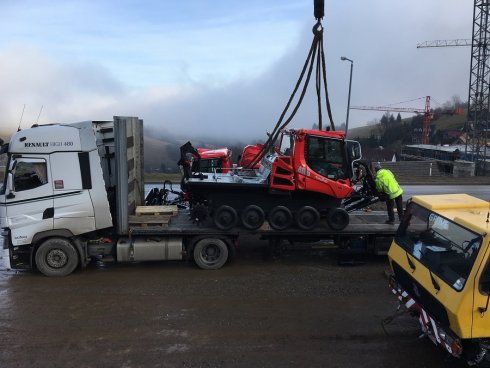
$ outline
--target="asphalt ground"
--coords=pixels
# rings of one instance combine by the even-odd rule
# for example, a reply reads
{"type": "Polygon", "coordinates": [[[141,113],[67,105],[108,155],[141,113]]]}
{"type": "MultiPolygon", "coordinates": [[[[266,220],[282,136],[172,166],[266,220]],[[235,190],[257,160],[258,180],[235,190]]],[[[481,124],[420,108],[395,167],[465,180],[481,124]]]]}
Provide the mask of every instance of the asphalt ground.
{"type": "Polygon", "coordinates": [[[263,259],[263,242],[249,239],[241,245],[234,261],[220,270],[203,271],[185,262],[164,262],[106,266],[95,265],[64,278],[47,278],[36,272],[0,271],[0,367],[306,367],[464,367],[463,362],[447,358],[446,354],[426,338],[419,339],[418,323],[405,313],[383,328],[382,321],[396,312],[397,302],[389,289],[385,273],[387,266],[386,256],[358,257],[356,266],[339,266],[335,252],[327,249],[289,250],[278,260],[263,259]]]}

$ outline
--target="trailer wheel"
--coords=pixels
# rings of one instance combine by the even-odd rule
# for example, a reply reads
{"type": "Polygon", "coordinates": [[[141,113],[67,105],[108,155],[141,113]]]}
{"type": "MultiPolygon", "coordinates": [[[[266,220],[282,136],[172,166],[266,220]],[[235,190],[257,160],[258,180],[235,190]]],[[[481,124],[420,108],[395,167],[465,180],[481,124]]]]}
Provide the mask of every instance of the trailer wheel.
{"type": "Polygon", "coordinates": [[[329,227],[333,230],[339,231],[344,229],[349,223],[349,215],[347,211],[342,208],[333,208],[328,211],[326,220],[329,227]]]}
{"type": "Polygon", "coordinates": [[[251,230],[255,230],[261,227],[265,220],[265,216],[264,212],[260,206],[254,205],[249,205],[242,211],[241,218],[243,226],[247,229],[251,230]]]}
{"type": "Polygon", "coordinates": [[[212,270],[221,268],[227,261],[229,252],[226,243],[222,239],[214,238],[205,238],[198,241],[195,245],[193,251],[193,257],[195,262],[201,269],[212,270]]]}
{"type": "Polygon", "coordinates": [[[269,223],[272,228],[276,230],[283,230],[287,228],[291,225],[293,217],[291,212],[288,207],[282,206],[275,206],[271,211],[268,218],[269,223]]]}
{"type": "Polygon", "coordinates": [[[79,263],[79,259],[77,251],[67,239],[59,238],[52,238],[44,241],[39,247],[35,255],[35,262],[38,270],[47,276],[66,276],[73,272],[79,263]]]}
{"type": "Polygon", "coordinates": [[[320,215],[318,211],[314,207],[308,206],[302,206],[296,215],[296,223],[299,228],[303,230],[309,230],[313,229],[317,227],[320,220],[320,215]]]}
{"type": "Polygon", "coordinates": [[[228,230],[234,227],[237,223],[238,217],[237,213],[235,209],[227,205],[221,205],[217,210],[214,215],[214,223],[217,228],[223,230],[228,230]]]}

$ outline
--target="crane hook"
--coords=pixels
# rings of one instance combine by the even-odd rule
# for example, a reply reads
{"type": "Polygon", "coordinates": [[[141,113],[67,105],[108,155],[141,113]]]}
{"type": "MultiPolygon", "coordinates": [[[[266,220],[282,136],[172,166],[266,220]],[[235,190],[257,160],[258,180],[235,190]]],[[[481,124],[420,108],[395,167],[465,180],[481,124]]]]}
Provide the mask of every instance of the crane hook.
{"type": "Polygon", "coordinates": [[[315,36],[320,35],[323,33],[323,27],[320,21],[318,20],[316,24],[313,26],[312,31],[315,36]]]}
{"type": "Polygon", "coordinates": [[[324,0],[314,0],[314,16],[319,22],[324,16],[324,0]]]}

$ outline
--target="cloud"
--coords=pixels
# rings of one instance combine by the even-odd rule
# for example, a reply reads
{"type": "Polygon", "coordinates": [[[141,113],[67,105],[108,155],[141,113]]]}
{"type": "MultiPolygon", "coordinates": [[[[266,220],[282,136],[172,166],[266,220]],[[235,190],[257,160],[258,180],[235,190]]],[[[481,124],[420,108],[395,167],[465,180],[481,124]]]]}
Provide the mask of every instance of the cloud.
{"type": "MultiPolygon", "coordinates": [[[[300,3],[290,2],[279,11],[269,4],[259,11],[251,7],[246,17],[237,9],[231,14],[221,8],[210,18],[203,9],[191,9],[204,15],[190,28],[180,12],[171,25],[159,24],[143,10],[135,10],[134,22],[129,22],[128,13],[116,12],[116,17],[108,19],[101,34],[88,30],[78,23],[64,34],[52,35],[61,30],[55,27],[31,40],[17,27],[10,46],[0,44],[0,78],[3,88],[0,94],[0,125],[15,128],[26,103],[25,126],[34,122],[40,109],[44,105],[40,123],[111,119],[113,115],[136,115],[145,120],[146,126],[153,127],[165,134],[188,138],[213,138],[249,140],[265,137],[265,133],[273,128],[289,97],[298,77],[312,39],[310,14],[293,20],[291,13],[304,11],[300,3]],[[70,44],[69,39],[79,31],[85,36],[70,44]],[[263,19],[258,24],[246,19],[263,19]],[[277,21],[278,15],[285,15],[285,20],[277,21]],[[297,19],[306,19],[299,28],[297,19]],[[122,23],[128,28],[123,33],[120,29],[122,23]]],[[[456,0],[438,1],[428,4],[424,1],[402,2],[396,6],[389,0],[364,3],[347,0],[326,8],[324,26],[329,88],[335,123],[339,125],[345,121],[350,64],[339,60],[341,55],[354,59],[354,69],[351,105],[385,105],[429,95],[442,103],[456,94],[465,100],[468,87],[470,49],[416,49],[416,44],[424,40],[467,37],[471,29],[471,5],[460,5],[456,0]]],[[[310,91],[292,127],[310,127],[316,122],[315,97],[310,91]]],[[[351,110],[349,127],[358,126],[382,114],[351,110]]],[[[28,10],[25,21],[33,18],[34,11],[28,10]]],[[[100,13],[96,21],[102,20],[100,13]]]]}
{"type": "Polygon", "coordinates": [[[6,5],[0,3],[0,31],[3,36],[0,40],[0,48],[11,47],[19,44],[32,45],[61,62],[69,62],[73,60],[82,60],[108,66],[115,77],[134,87],[175,84],[180,85],[188,81],[181,79],[180,65],[187,62],[189,75],[194,79],[207,83],[224,83],[244,75],[250,76],[266,69],[273,60],[277,60],[290,40],[296,38],[298,28],[301,22],[297,17],[298,10],[305,6],[302,2],[290,0],[279,3],[263,3],[257,0],[246,2],[224,2],[220,0],[201,1],[193,0],[183,2],[167,1],[151,1],[135,2],[131,0],[110,0],[101,2],[76,0],[67,2],[58,0],[50,0],[50,6],[45,6],[34,0],[20,0],[6,5]]]}
{"type": "MultiPolygon", "coordinates": [[[[36,119],[39,109],[45,106],[39,123],[46,123],[88,120],[111,119],[113,115],[136,115],[144,119],[148,126],[156,127],[174,136],[231,139],[249,139],[265,137],[265,132],[272,129],[289,96],[301,66],[295,59],[294,53],[289,53],[273,65],[270,71],[252,79],[243,79],[223,85],[211,86],[198,82],[183,87],[167,86],[132,88],[114,78],[108,70],[100,65],[85,63],[61,63],[50,58],[39,50],[26,47],[18,47],[0,51],[0,77],[5,88],[0,104],[2,111],[2,126],[16,127],[23,105],[27,105],[23,126],[30,126],[36,119]]],[[[310,127],[314,123],[310,118],[306,126],[310,127]]]]}
{"type": "MultiPolygon", "coordinates": [[[[65,64],[56,62],[38,50],[30,47],[18,47],[0,50],[0,79],[2,83],[2,89],[0,101],[0,123],[3,128],[17,126],[25,103],[26,107],[22,126],[30,125],[35,122],[42,106],[44,111],[40,118],[40,123],[62,122],[66,119],[80,119],[83,115],[94,114],[114,104],[118,97],[126,93],[124,86],[112,77],[108,71],[99,65],[84,63],[65,64]]],[[[90,118],[86,115],[84,119],[90,118]]]]}

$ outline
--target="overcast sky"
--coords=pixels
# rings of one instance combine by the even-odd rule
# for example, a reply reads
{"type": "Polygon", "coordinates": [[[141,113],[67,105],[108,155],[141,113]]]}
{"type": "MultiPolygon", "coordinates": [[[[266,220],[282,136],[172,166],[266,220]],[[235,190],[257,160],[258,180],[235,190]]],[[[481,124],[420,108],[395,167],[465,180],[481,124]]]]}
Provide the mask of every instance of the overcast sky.
{"type": "MultiPolygon", "coordinates": [[[[108,120],[114,115],[140,116],[147,126],[155,127],[164,134],[174,134],[182,137],[207,136],[247,139],[264,136],[275,124],[295,84],[312,40],[313,0],[153,0],[79,0],[0,0],[0,127],[17,127],[25,103],[22,127],[35,123],[41,108],[40,124],[89,120],[108,120]]],[[[465,102],[468,96],[470,47],[427,49],[417,49],[416,44],[425,40],[471,38],[473,2],[456,0],[354,0],[326,1],[323,23],[329,88],[335,124],[345,122],[349,77],[349,62],[339,60],[342,55],[354,60],[351,105],[386,105],[430,95],[435,107],[457,95],[465,102]]],[[[292,126],[309,128],[317,120],[313,94],[309,94],[304,107],[292,126]]],[[[360,126],[382,113],[351,110],[349,127],[360,126]]],[[[423,108],[424,100],[418,100],[398,106],[423,108]]]]}

